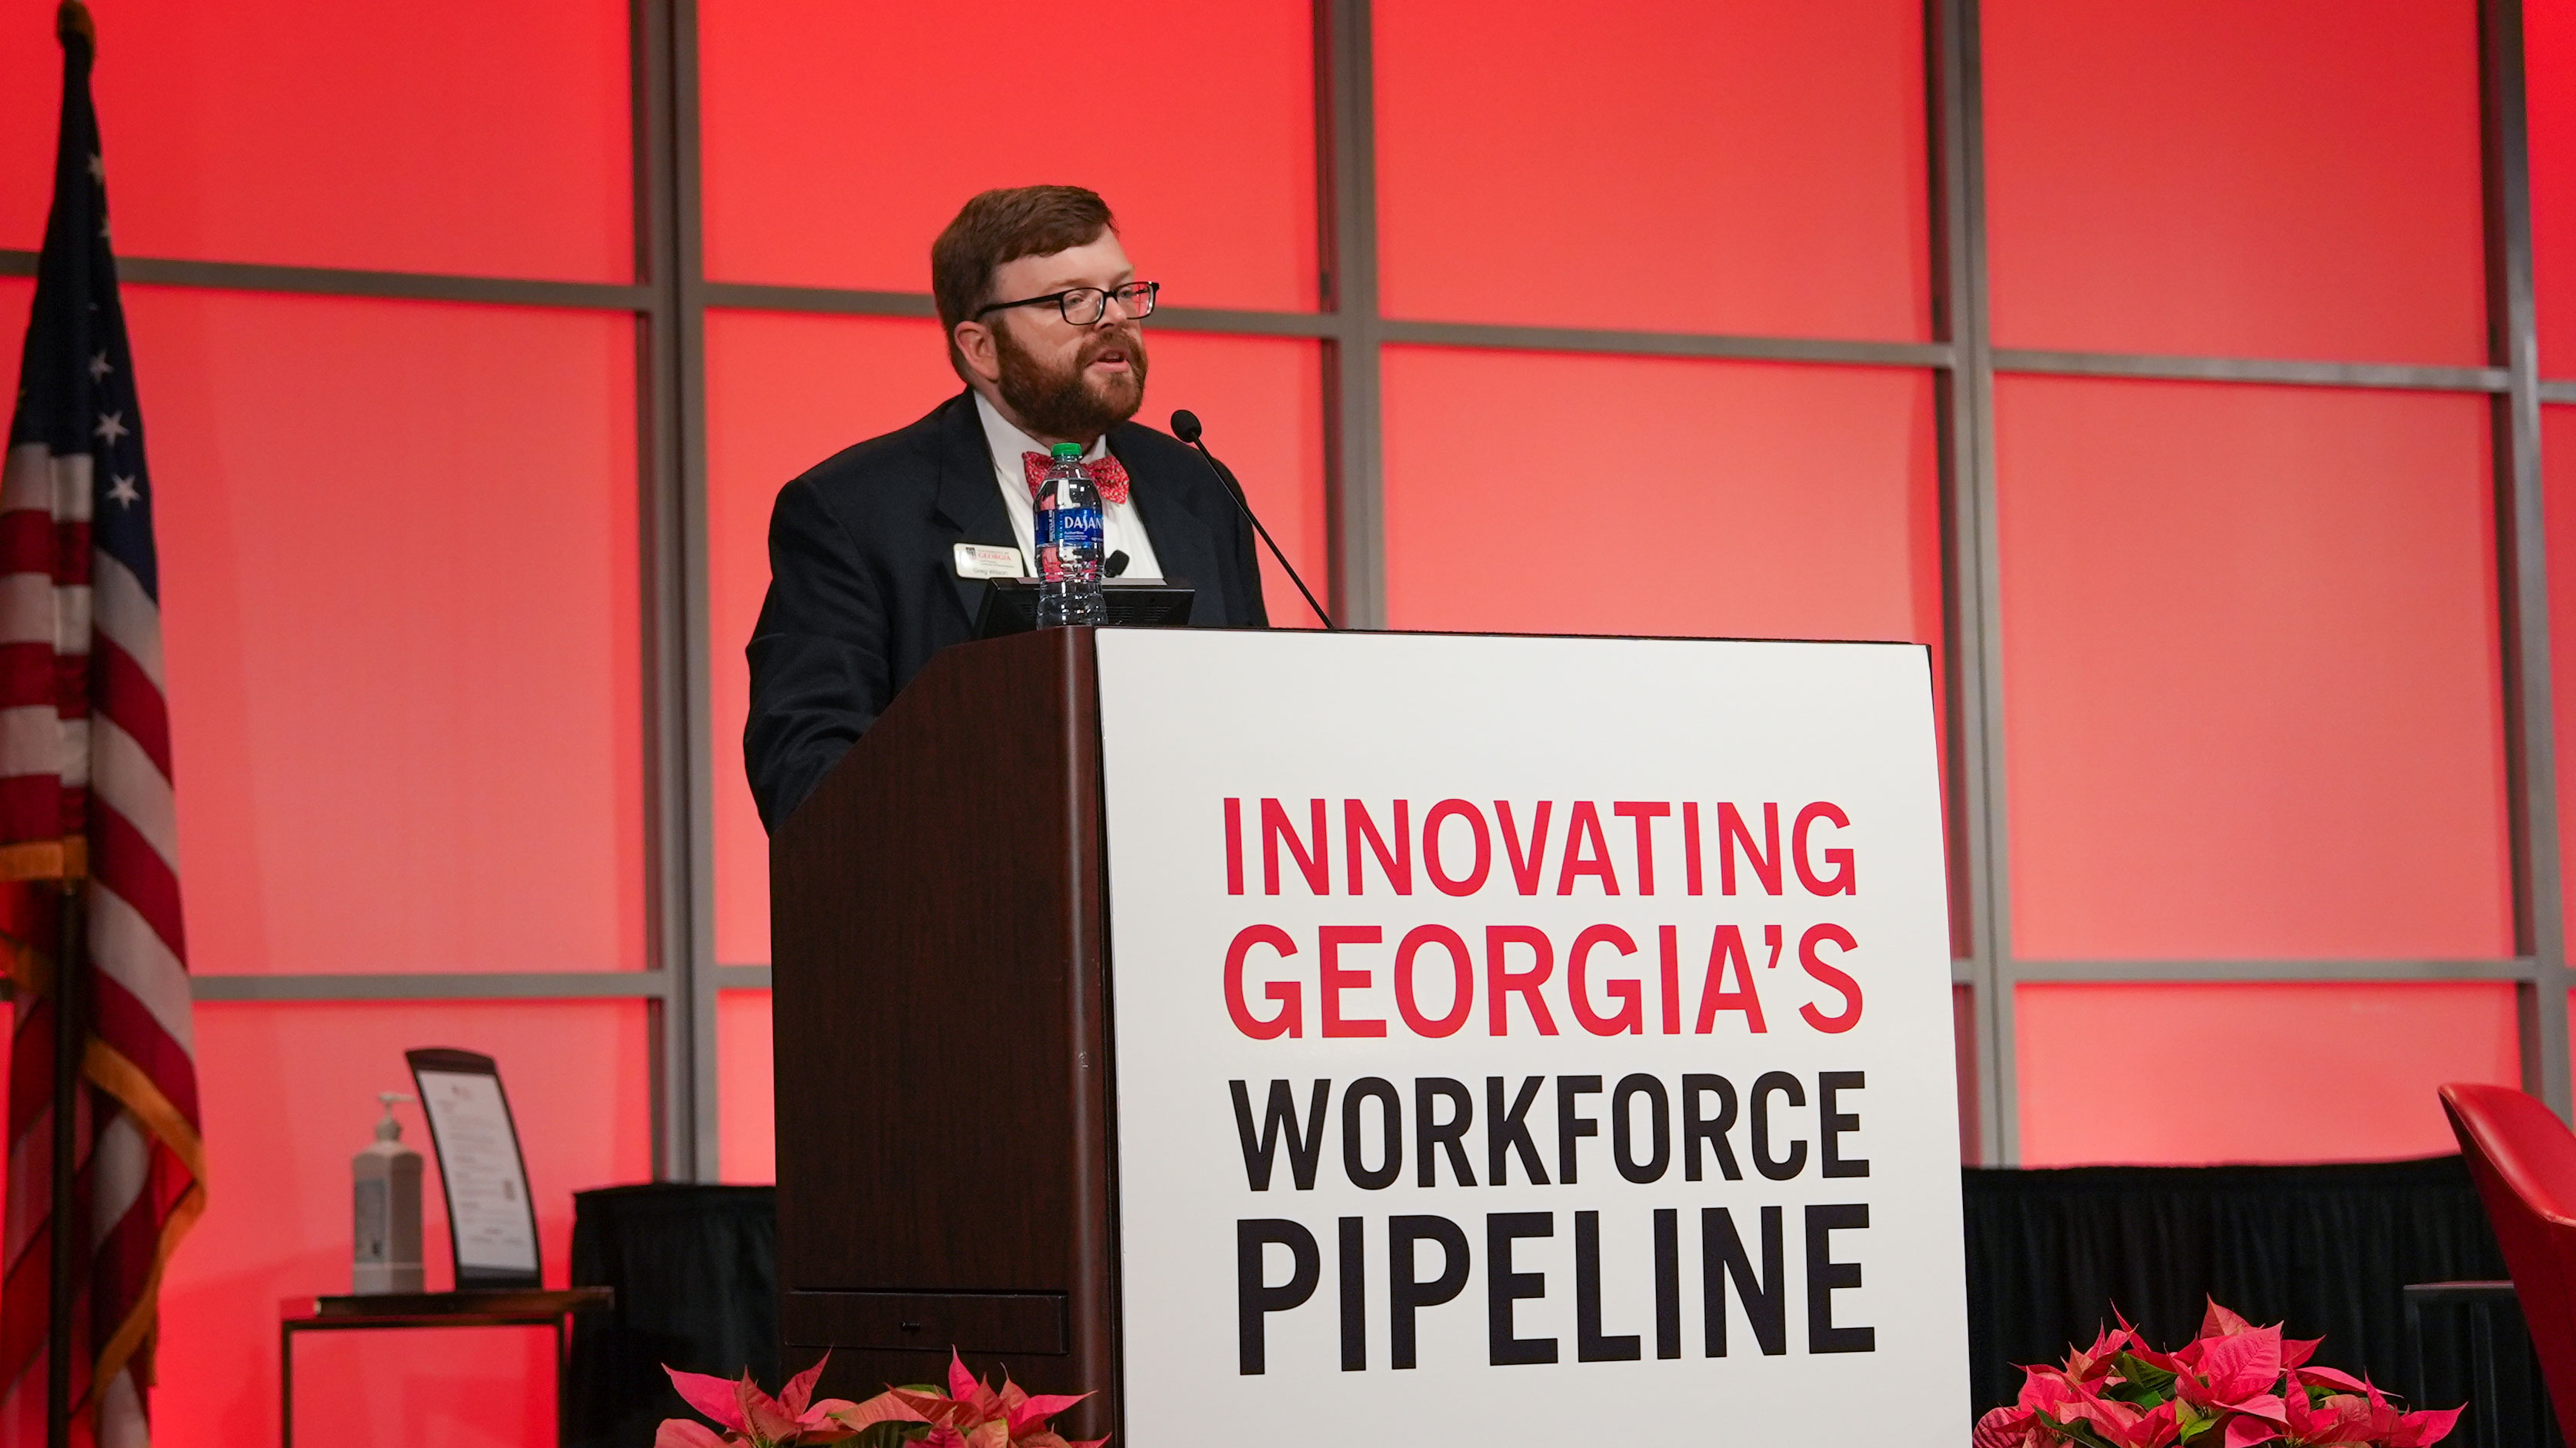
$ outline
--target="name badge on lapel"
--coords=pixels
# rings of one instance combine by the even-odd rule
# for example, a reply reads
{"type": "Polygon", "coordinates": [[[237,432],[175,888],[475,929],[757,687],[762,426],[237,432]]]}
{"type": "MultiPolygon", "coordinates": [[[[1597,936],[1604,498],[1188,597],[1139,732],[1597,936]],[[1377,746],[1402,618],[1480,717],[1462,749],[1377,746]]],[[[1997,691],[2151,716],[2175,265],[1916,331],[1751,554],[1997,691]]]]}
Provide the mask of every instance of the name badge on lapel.
{"type": "Polygon", "coordinates": [[[955,571],[963,579],[1009,579],[1023,576],[1020,552],[1014,547],[960,543],[954,545],[955,571]]]}

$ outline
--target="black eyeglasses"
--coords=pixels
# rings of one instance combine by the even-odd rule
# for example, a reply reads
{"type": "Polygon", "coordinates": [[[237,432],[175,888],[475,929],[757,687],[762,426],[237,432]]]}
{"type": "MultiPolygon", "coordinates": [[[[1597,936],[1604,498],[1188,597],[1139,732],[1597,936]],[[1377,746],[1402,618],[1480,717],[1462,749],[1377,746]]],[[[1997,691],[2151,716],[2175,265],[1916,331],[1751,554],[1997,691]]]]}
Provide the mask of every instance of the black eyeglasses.
{"type": "Polygon", "coordinates": [[[1078,287],[1052,294],[1013,301],[997,302],[981,308],[973,315],[979,318],[994,310],[1053,304],[1067,323],[1077,326],[1092,326],[1104,316],[1108,301],[1114,297],[1130,319],[1140,319],[1153,313],[1160,284],[1156,282],[1132,282],[1116,288],[1078,287]]]}

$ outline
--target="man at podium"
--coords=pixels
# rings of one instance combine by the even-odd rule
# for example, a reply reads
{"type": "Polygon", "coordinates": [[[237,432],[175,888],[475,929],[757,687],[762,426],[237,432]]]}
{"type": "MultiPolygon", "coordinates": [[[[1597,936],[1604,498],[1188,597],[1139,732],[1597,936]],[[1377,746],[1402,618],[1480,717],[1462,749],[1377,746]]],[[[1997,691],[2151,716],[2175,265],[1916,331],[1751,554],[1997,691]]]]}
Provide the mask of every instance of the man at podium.
{"type": "Polygon", "coordinates": [[[1205,460],[1168,435],[1132,421],[1142,404],[1149,359],[1139,323],[1153,311],[1159,284],[1138,280],[1102,198],[1078,186],[1035,186],[985,192],[971,199],[932,245],[932,287],[952,366],[967,388],[912,425],[842,450],[785,485],[774,506],[769,542],[773,579],[748,648],[752,693],[744,743],[748,775],[764,824],[774,830],[936,651],[969,639],[987,579],[1031,574],[1034,485],[1052,443],[1080,443],[1101,490],[1110,573],[1129,578],[1161,577],[1194,585],[1189,623],[1205,627],[1267,625],[1251,531],[1205,460]]]}

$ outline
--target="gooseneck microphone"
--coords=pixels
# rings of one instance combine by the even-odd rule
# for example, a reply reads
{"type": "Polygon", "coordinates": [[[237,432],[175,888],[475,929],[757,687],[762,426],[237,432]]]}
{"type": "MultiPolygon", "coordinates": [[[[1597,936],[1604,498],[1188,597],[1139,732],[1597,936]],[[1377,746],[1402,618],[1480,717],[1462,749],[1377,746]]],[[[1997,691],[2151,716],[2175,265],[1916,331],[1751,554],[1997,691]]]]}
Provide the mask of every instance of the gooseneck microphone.
{"type": "Polygon", "coordinates": [[[1249,506],[1247,498],[1238,481],[1227,467],[1214,457],[1201,440],[1203,428],[1195,413],[1185,410],[1175,410],[1170,419],[1172,434],[1200,454],[1227,490],[1228,494],[1297,588],[1326,630],[1337,631],[1337,627],[1249,506]]]}

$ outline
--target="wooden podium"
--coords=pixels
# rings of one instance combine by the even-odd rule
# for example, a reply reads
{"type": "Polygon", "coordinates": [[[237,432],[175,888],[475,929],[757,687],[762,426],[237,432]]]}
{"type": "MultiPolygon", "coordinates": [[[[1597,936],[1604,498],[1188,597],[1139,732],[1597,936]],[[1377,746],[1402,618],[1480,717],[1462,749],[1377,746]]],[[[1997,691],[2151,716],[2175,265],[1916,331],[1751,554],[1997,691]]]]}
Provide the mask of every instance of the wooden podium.
{"type": "Polygon", "coordinates": [[[1115,1272],[1107,1059],[1107,974],[1093,634],[1065,628],[952,647],[931,662],[777,832],[772,851],[780,1318],[784,1366],[794,1371],[831,1349],[821,1393],[862,1399],[890,1383],[943,1382],[952,1344],[980,1374],[1003,1369],[1032,1392],[1099,1392],[1058,1424],[1071,1439],[1097,1438],[1115,1427],[1115,1272]]]}
{"type": "Polygon", "coordinates": [[[1092,1392],[1061,1431],[1138,1448],[1299,1448],[1322,1433],[1363,1448],[1419,1441],[1434,1402],[1440,1436],[1569,1441],[1598,1432],[1605,1401],[1725,1401],[1732,1435],[1857,1448],[1953,1443],[1968,1420],[1947,893],[1929,663],[1920,645],[1148,629],[1057,629],[954,647],[935,658],[775,835],[772,855],[781,1335],[787,1369],[833,1352],[823,1391],[859,1399],[887,1384],[943,1381],[949,1349],[1036,1392],[1092,1392]],[[1863,1397],[1911,1405],[1818,1429],[1807,1404],[1863,1397]]]}

